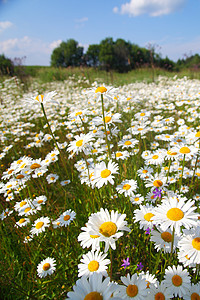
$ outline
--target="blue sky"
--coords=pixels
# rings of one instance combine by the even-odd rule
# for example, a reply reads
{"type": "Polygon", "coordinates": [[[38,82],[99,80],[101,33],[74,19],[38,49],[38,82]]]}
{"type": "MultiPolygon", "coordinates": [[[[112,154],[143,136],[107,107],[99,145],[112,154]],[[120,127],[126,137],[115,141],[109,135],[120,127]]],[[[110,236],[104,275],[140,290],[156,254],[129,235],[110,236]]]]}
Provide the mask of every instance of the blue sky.
{"type": "Polygon", "coordinates": [[[167,56],[171,59],[175,61],[179,58],[183,58],[184,54],[191,55],[191,54],[200,53],[200,19],[199,15],[200,11],[200,0],[87,0],[0,0],[0,54],[4,53],[8,57],[12,59],[15,57],[23,58],[25,55],[24,64],[29,65],[49,65],[51,54],[54,48],[58,46],[61,41],[66,41],[71,38],[75,39],[85,50],[91,44],[100,43],[100,41],[107,37],[112,37],[115,41],[118,37],[145,48],[149,43],[156,45],[157,52],[161,53],[163,57],[167,56]]]}

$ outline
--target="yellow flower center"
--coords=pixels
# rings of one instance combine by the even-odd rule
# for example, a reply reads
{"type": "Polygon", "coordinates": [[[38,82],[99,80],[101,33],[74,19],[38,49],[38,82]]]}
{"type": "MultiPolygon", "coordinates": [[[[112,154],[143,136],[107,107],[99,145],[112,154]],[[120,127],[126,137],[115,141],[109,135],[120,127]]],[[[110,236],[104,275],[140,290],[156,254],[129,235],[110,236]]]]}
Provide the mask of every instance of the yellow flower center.
{"type": "Polygon", "coordinates": [[[129,190],[131,187],[132,186],[128,184],[124,184],[123,189],[125,190],[129,190]]]}
{"type": "Polygon", "coordinates": [[[43,101],[44,95],[39,95],[37,96],[36,96],[35,100],[40,101],[39,96],[41,99],[43,103],[43,101]]]}
{"type": "Polygon", "coordinates": [[[38,200],[37,203],[39,204],[43,203],[43,200],[38,200]]]}
{"type": "Polygon", "coordinates": [[[127,289],[126,287],[126,292],[129,297],[135,297],[138,293],[138,287],[137,286],[133,284],[134,285],[128,285],[127,289]]]}
{"type": "Polygon", "coordinates": [[[101,172],[101,177],[103,178],[107,178],[111,173],[111,171],[107,169],[103,170],[101,172]]]}
{"type": "Polygon", "coordinates": [[[195,174],[199,177],[200,177],[200,172],[196,172],[195,174]]]}
{"type": "Polygon", "coordinates": [[[93,149],[92,152],[93,153],[97,153],[99,151],[97,149],[93,149]]]}
{"type": "Polygon", "coordinates": [[[173,152],[172,150],[168,150],[167,153],[169,155],[174,156],[172,155],[177,155],[177,152],[173,152]]]}
{"type": "Polygon", "coordinates": [[[94,128],[93,133],[96,133],[98,131],[95,129],[94,128]]]}
{"type": "Polygon", "coordinates": [[[184,214],[182,210],[178,208],[172,208],[168,210],[167,214],[167,218],[173,221],[177,221],[181,220],[184,216],[184,214]]]}
{"type": "Polygon", "coordinates": [[[147,170],[143,170],[143,171],[141,172],[145,174],[149,172],[147,170]]]}
{"type": "Polygon", "coordinates": [[[133,143],[130,141],[125,141],[124,145],[131,145],[133,143]]]}
{"type": "Polygon", "coordinates": [[[45,263],[43,266],[43,270],[46,271],[50,269],[50,264],[49,263],[45,263]]]}
{"type": "Polygon", "coordinates": [[[175,275],[172,277],[172,281],[173,285],[178,287],[178,286],[182,285],[182,279],[179,275],[175,275]]]}
{"type": "Polygon", "coordinates": [[[24,178],[24,175],[20,174],[16,176],[16,179],[20,179],[24,178]]]}
{"type": "Polygon", "coordinates": [[[24,160],[19,160],[18,159],[17,164],[19,164],[24,160]]]}
{"type": "Polygon", "coordinates": [[[66,215],[63,217],[64,221],[68,221],[70,219],[70,215],[66,215]]]}
{"type": "Polygon", "coordinates": [[[164,183],[160,180],[155,180],[153,183],[154,186],[157,187],[161,187],[163,184],[164,183]]]}
{"type": "Polygon", "coordinates": [[[90,237],[94,239],[99,237],[99,235],[90,235],[90,237]]]}
{"type": "Polygon", "coordinates": [[[84,300],[103,300],[103,299],[102,295],[98,292],[91,292],[85,296],[84,300]]]}
{"type": "Polygon", "coordinates": [[[200,300],[200,296],[196,293],[192,293],[191,296],[191,300],[200,300]]]}
{"type": "Polygon", "coordinates": [[[27,207],[24,211],[26,213],[31,210],[31,207],[27,207]]]}
{"type": "Polygon", "coordinates": [[[195,137],[200,137],[200,131],[198,131],[195,135],[195,137]]]}
{"type": "Polygon", "coordinates": [[[8,171],[8,174],[10,174],[15,170],[13,169],[12,169],[8,171]]]}
{"type": "Polygon", "coordinates": [[[159,156],[158,155],[154,155],[153,154],[152,159],[156,159],[155,160],[159,158],[159,156]]]}
{"type": "Polygon", "coordinates": [[[22,201],[21,203],[20,201],[20,207],[24,207],[22,206],[26,205],[27,202],[26,201],[22,201]]]}
{"type": "Polygon", "coordinates": [[[135,197],[134,200],[135,202],[139,201],[139,197],[135,197]]]}
{"type": "Polygon", "coordinates": [[[106,123],[110,122],[112,118],[110,116],[106,116],[105,119],[105,123],[106,123]]]}
{"type": "Polygon", "coordinates": [[[193,248],[194,248],[199,251],[200,251],[200,237],[198,237],[192,240],[192,244],[193,248]]]}
{"type": "Polygon", "coordinates": [[[35,225],[36,229],[40,229],[44,224],[44,222],[39,222],[35,225]]]}
{"type": "Polygon", "coordinates": [[[32,169],[36,169],[41,167],[41,165],[37,163],[33,163],[30,167],[32,169]]]}
{"type": "Polygon", "coordinates": [[[157,295],[156,293],[154,299],[157,300],[165,300],[165,297],[163,293],[162,292],[158,292],[157,295]]]}
{"type": "Polygon", "coordinates": [[[116,157],[121,157],[122,155],[122,153],[118,152],[116,153],[116,157]]]}
{"type": "Polygon", "coordinates": [[[115,234],[117,230],[117,228],[116,224],[110,221],[106,222],[104,222],[99,228],[99,232],[106,237],[109,237],[115,234]]]}
{"type": "Polygon", "coordinates": [[[145,116],[145,113],[141,113],[140,116],[145,116]]]}
{"type": "Polygon", "coordinates": [[[82,146],[83,142],[82,138],[81,140],[80,140],[76,142],[76,146],[78,147],[82,146]]]}
{"type": "Polygon", "coordinates": [[[95,93],[101,92],[99,93],[104,93],[108,90],[104,87],[103,86],[99,87],[95,90],[95,93]]]}
{"type": "Polygon", "coordinates": [[[82,115],[82,114],[81,110],[79,113],[78,111],[75,115],[75,116],[82,115]]]}
{"type": "Polygon", "coordinates": [[[52,177],[49,179],[53,181],[55,178],[56,177],[52,177]]]}
{"type": "Polygon", "coordinates": [[[151,218],[155,215],[152,213],[147,213],[144,215],[144,219],[149,222],[152,222],[151,218]]]}
{"type": "Polygon", "coordinates": [[[12,184],[11,184],[6,187],[8,188],[12,187],[12,184]]]}
{"type": "Polygon", "coordinates": [[[25,222],[25,220],[26,219],[22,218],[19,220],[19,224],[21,224],[25,222]]]}
{"type": "Polygon", "coordinates": [[[93,272],[98,270],[99,268],[99,263],[96,261],[95,260],[91,261],[88,265],[88,268],[90,272],[93,272]]]}
{"type": "Polygon", "coordinates": [[[171,233],[167,232],[163,232],[161,235],[161,237],[164,241],[169,243],[170,242],[172,241],[172,237],[171,233]]]}
{"type": "Polygon", "coordinates": [[[179,152],[182,154],[187,154],[191,152],[191,150],[187,147],[184,147],[180,148],[179,152]]]}

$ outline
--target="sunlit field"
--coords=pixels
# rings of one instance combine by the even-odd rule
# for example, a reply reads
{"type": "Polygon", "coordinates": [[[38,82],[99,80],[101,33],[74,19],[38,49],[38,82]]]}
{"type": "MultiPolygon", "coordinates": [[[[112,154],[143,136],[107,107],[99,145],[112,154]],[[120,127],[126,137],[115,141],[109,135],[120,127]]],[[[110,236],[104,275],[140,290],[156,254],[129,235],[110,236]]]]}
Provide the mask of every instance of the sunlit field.
{"type": "Polygon", "coordinates": [[[0,167],[0,232],[1,236],[0,255],[0,299],[32,299],[115,300],[123,299],[144,300],[162,300],[173,299],[200,300],[200,211],[199,207],[200,191],[200,81],[195,79],[159,76],[154,82],[137,82],[120,85],[106,83],[98,77],[94,82],[86,76],[71,76],[66,80],[41,83],[34,81],[25,90],[23,84],[15,77],[6,80],[1,83],[0,106],[1,110],[0,123],[0,167]]]}

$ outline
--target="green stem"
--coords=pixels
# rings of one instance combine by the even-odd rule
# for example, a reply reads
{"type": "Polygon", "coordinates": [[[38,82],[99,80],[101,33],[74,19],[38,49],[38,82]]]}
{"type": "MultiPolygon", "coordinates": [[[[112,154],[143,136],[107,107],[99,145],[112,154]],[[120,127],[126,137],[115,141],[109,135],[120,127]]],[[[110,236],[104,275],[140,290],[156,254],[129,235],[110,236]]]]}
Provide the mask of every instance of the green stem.
{"type": "Polygon", "coordinates": [[[102,110],[103,120],[104,124],[104,128],[106,140],[106,143],[108,147],[108,152],[110,160],[111,158],[110,145],[108,141],[108,139],[106,127],[105,118],[104,107],[103,98],[103,94],[101,94],[101,98],[102,110]]]}
{"type": "Polygon", "coordinates": [[[179,183],[179,193],[180,193],[182,182],[183,174],[185,162],[185,155],[184,153],[183,161],[182,170],[181,177],[179,183]]]}

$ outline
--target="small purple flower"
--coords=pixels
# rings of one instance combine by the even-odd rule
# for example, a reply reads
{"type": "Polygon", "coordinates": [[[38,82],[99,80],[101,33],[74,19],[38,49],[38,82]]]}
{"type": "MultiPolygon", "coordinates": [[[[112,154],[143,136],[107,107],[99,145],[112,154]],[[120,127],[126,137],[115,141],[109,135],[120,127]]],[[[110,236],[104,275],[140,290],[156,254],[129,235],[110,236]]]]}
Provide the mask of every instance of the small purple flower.
{"type": "Polygon", "coordinates": [[[124,267],[125,270],[127,266],[128,267],[130,264],[129,260],[129,256],[127,259],[123,259],[123,263],[124,264],[120,265],[124,267]]]}
{"type": "Polygon", "coordinates": [[[162,189],[155,188],[154,192],[153,190],[154,198],[158,197],[161,198],[162,194],[162,189]]]}
{"type": "Polygon", "coordinates": [[[138,264],[137,265],[137,270],[140,270],[144,267],[141,262],[138,264]]]}
{"type": "Polygon", "coordinates": [[[151,233],[152,230],[153,232],[153,228],[151,229],[148,227],[145,232],[146,235],[150,235],[151,233]]]}

